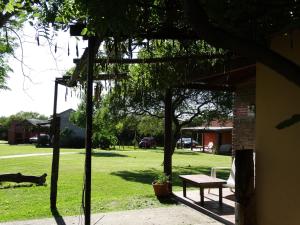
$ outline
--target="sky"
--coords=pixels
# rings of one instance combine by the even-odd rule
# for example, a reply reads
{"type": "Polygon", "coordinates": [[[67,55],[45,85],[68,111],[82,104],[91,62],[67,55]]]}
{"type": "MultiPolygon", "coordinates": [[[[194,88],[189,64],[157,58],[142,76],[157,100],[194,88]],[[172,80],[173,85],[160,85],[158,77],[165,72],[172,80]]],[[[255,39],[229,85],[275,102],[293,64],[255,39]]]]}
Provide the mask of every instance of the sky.
{"type": "MultiPolygon", "coordinates": [[[[27,23],[19,34],[21,36],[23,49],[23,73],[22,70],[22,63],[13,57],[9,57],[9,64],[13,71],[9,73],[9,78],[6,83],[11,90],[0,90],[0,100],[1,104],[0,111],[0,116],[8,116],[16,113],[20,111],[28,111],[37,112],[47,116],[51,116],[53,110],[54,88],[54,82],[56,77],[62,77],[65,72],[74,66],[73,62],[73,58],[77,58],[76,53],[76,43],[78,43],[79,57],[87,46],[87,41],[78,40],[74,37],[70,37],[68,32],[59,32],[57,37],[53,43],[57,43],[57,50],[55,54],[55,46],[51,47],[45,38],[41,37],[39,46],[35,38],[36,34],[36,30],[29,25],[27,23]],[[68,44],[69,43],[70,54],[68,57],[68,44]]],[[[58,96],[58,103],[57,112],[61,112],[70,108],[76,109],[80,101],[79,92],[75,93],[74,90],[68,89],[67,94],[67,98],[65,98],[66,91],[66,87],[59,85],[58,96]]],[[[19,46],[15,52],[16,58],[21,59],[22,52],[19,46]]]]}

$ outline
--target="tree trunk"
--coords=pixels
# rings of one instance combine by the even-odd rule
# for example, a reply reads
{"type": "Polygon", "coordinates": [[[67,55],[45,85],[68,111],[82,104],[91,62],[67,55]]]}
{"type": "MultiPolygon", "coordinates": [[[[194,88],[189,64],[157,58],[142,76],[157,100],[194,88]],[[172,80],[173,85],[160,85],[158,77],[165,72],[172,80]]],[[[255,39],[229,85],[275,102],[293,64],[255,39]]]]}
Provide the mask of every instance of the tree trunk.
{"type": "Polygon", "coordinates": [[[172,140],[172,93],[171,89],[167,89],[165,93],[165,120],[164,127],[165,131],[164,138],[164,173],[169,176],[171,180],[172,166],[172,159],[171,161],[172,153],[172,145],[173,147],[172,140]]]}
{"type": "Polygon", "coordinates": [[[27,182],[34,183],[38,185],[42,185],[45,184],[46,180],[46,178],[47,174],[45,172],[43,175],[39,176],[27,176],[21,174],[21,173],[18,173],[14,174],[4,174],[0,175],[0,182],[17,182],[15,183],[27,182]]]}

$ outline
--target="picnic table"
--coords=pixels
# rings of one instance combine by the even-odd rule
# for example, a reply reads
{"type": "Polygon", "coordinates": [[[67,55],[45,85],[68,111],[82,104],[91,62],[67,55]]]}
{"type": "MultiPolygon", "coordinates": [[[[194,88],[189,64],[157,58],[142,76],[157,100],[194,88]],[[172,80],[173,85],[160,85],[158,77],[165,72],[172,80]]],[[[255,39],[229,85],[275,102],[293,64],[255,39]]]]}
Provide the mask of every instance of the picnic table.
{"type": "Polygon", "coordinates": [[[224,180],[205,175],[179,175],[179,179],[180,177],[182,179],[183,187],[183,196],[186,197],[186,190],[187,184],[201,188],[200,189],[200,196],[201,202],[200,202],[203,207],[204,203],[204,188],[219,188],[219,203],[221,206],[222,202],[222,192],[223,184],[226,184],[226,181],[224,180]]]}

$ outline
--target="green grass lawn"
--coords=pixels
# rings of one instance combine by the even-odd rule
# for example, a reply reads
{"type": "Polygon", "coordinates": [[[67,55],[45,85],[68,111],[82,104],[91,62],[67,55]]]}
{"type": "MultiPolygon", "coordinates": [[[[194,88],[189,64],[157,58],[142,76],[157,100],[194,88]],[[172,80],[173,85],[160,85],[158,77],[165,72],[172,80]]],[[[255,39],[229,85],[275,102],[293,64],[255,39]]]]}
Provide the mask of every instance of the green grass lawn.
{"type": "MultiPolygon", "coordinates": [[[[161,149],[153,150],[135,150],[132,148],[125,148],[125,150],[103,151],[98,150],[94,151],[92,160],[92,213],[101,212],[142,208],[163,206],[168,204],[159,202],[154,195],[151,184],[153,180],[162,170],[163,153],[161,149]]],[[[27,186],[3,188],[9,184],[3,183],[0,192],[0,222],[11,220],[16,220],[46,217],[52,217],[49,208],[50,176],[52,156],[36,156],[31,157],[4,159],[0,159],[0,174],[20,172],[27,175],[40,175],[44,173],[48,174],[47,180],[48,186],[27,186]]],[[[81,197],[83,181],[84,163],[84,157],[83,150],[70,150],[62,149],[62,152],[67,151],[75,151],[78,153],[66,155],[61,155],[60,162],[60,168],[58,190],[58,210],[61,215],[75,215],[80,214],[81,197]]],[[[177,150],[173,157],[173,164],[174,190],[181,190],[181,183],[177,176],[180,174],[187,174],[200,173],[209,174],[212,166],[230,166],[231,158],[227,156],[222,156],[199,153],[195,153],[188,150],[177,150]]],[[[0,156],[6,155],[47,152],[51,152],[51,149],[44,148],[39,149],[29,145],[25,146],[22,145],[12,146],[0,144],[0,156]]]]}
{"type": "MultiPolygon", "coordinates": [[[[31,144],[13,145],[9,145],[2,142],[2,144],[0,141],[0,157],[2,156],[13,155],[24,154],[43,153],[52,153],[52,148],[37,148],[33,145],[31,144]]],[[[60,151],[64,152],[77,151],[77,152],[80,150],[76,149],[63,149],[60,151]]]]}

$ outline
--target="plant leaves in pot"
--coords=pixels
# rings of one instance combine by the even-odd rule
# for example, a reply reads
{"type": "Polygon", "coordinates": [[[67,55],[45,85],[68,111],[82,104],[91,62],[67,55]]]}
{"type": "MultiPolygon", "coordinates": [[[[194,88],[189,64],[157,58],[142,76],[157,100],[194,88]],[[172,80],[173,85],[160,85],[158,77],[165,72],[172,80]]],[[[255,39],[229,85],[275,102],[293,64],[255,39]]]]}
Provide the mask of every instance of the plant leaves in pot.
{"type": "Polygon", "coordinates": [[[156,196],[159,197],[165,197],[170,195],[169,184],[170,186],[169,176],[168,176],[163,173],[159,175],[152,183],[153,188],[156,196]]]}

